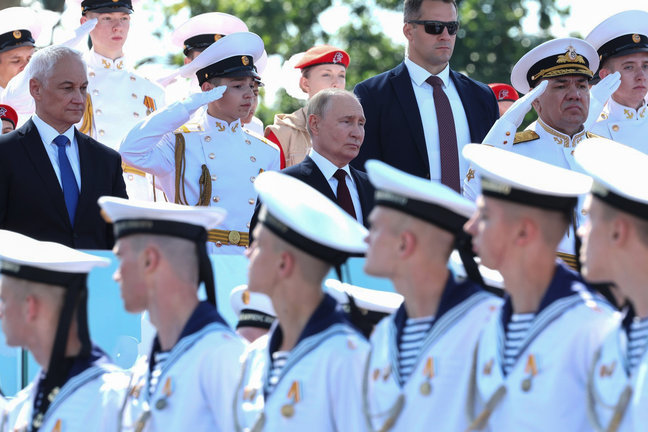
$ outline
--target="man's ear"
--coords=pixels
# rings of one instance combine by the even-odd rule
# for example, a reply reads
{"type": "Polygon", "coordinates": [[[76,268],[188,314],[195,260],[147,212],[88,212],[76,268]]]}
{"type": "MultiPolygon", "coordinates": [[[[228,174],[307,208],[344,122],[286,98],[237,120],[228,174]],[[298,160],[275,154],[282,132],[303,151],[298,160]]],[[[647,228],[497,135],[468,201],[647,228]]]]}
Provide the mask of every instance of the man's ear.
{"type": "Polygon", "coordinates": [[[39,101],[40,101],[42,94],[42,87],[41,82],[34,78],[29,79],[29,89],[30,93],[34,100],[39,101]]]}
{"type": "Polygon", "coordinates": [[[606,68],[601,68],[599,71],[599,76],[602,80],[603,79],[613,73],[612,71],[606,68]]]}
{"type": "Polygon", "coordinates": [[[204,92],[208,91],[214,88],[214,86],[211,82],[207,81],[205,81],[201,86],[201,90],[204,92]]]}
{"type": "Polygon", "coordinates": [[[85,16],[81,16],[80,21],[81,26],[83,24],[87,21],[88,21],[88,18],[85,16]]]}
{"type": "Polygon", "coordinates": [[[300,78],[299,85],[300,89],[305,93],[308,94],[310,90],[309,79],[302,75],[300,78]]]}
{"type": "Polygon", "coordinates": [[[308,123],[310,131],[313,136],[318,136],[319,134],[319,126],[320,120],[319,116],[318,116],[314,114],[310,114],[308,118],[308,123]]]}
{"type": "Polygon", "coordinates": [[[412,37],[413,24],[408,23],[404,23],[403,29],[403,33],[407,40],[410,41],[412,40],[413,36],[412,37]]]}

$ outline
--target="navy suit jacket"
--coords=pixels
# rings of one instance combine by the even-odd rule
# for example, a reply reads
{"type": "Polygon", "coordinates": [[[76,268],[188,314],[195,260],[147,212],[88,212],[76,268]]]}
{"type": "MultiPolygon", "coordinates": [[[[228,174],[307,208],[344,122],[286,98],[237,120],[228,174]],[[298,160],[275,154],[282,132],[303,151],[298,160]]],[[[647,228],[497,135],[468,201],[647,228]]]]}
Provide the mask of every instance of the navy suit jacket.
{"type": "MultiPolygon", "coordinates": [[[[333,201],[337,204],[337,199],[328,181],[312,159],[308,155],[303,161],[293,166],[281,170],[281,172],[296,178],[306,183],[333,201]]],[[[374,200],[375,190],[368,178],[367,174],[350,166],[351,173],[358,191],[363,221],[363,225],[368,228],[369,224],[368,217],[374,206],[374,200]]],[[[252,232],[258,220],[258,213],[261,203],[257,199],[257,205],[250,224],[250,241],[252,241],[252,232]]]]}
{"type": "Polygon", "coordinates": [[[121,157],[117,152],[76,130],[75,135],[78,145],[80,165],[81,187],[73,227],[70,222],[61,187],[35,124],[30,119],[25,125],[15,131],[0,137],[0,228],[18,232],[42,241],[53,241],[78,249],[110,249],[114,242],[112,225],[106,223],[100,214],[100,209],[97,203],[98,198],[105,195],[128,198],[122,174],[121,157]]]}
{"type": "MultiPolygon", "coordinates": [[[[363,107],[366,120],[364,141],[358,156],[352,163],[356,168],[363,170],[366,160],[375,159],[383,161],[401,170],[420,177],[430,178],[429,161],[420,113],[407,67],[402,63],[395,68],[357,84],[354,90],[363,107]]],[[[472,142],[481,143],[493,124],[499,117],[499,110],[495,96],[489,87],[450,69],[450,75],[460,96],[467,117],[472,142]]]]}

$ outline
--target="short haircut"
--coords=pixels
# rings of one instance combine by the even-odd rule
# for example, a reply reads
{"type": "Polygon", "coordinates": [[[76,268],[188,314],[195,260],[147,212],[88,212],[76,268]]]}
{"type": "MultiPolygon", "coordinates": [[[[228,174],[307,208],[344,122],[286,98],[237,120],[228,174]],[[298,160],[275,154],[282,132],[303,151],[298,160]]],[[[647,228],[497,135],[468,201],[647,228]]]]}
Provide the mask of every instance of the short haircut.
{"type": "Polygon", "coordinates": [[[32,57],[27,67],[26,76],[29,79],[35,79],[45,84],[50,77],[54,67],[57,63],[63,59],[70,57],[76,58],[83,65],[83,69],[87,71],[86,65],[80,53],[73,49],[63,46],[58,45],[56,46],[49,46],[37,51],[32,57]]]}
{"type": "MultiPolygon", "coordinates": [[[[309,100],[307,106],[307,120],[312,114],[322,118],[328,110],[333,97],[338,96],[343,96],[343,95],[351,97],[360,103],[358,98],[354,93],[347,90],[334,88],[328,88],[320,91],[309,100]]],[[[312,135],[311,129],[307,121],[307,127],[310,134],[312,135]]]]}
{"type": "Polygon", "coordinates": [[[420,19],[421,15],[420,9],[423,2],[426,1],[438,1],[449,4],[452,4],[457,12],[458,12],[457,4],[455,0],[404,0],[404,21],[415,20],[420,19]]]}

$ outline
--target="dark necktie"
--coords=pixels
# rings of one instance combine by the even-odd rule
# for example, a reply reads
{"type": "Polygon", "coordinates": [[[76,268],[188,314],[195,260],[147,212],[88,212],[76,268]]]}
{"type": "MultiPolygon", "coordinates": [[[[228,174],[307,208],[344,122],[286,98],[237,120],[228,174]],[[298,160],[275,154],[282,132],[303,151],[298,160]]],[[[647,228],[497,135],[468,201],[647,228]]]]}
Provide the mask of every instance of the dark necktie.
{"type": "Polygon", "coordinates": [[[69,139],[63,135],[59,135],[52,141],[58,146],[58,154],[61,182],[64,198],[70,221],[72,226],[74,226],[74,220],[79,194],[79,190],[75,176],[65,150],[69,142],[69,139]]]}
{"type": "Polygon", "coordinates": [[[441,168],[441,183],[455,190],[456,192],[461,193],[457,139],[453,114],[449,100],[442,87],[443,81],[437,76],[431,76],[425,81],[433,87],[433,96],[439,133],[440,156],[441,168]]]}
{"type": "Polygon", "coordinates": [[[337,192],[337,201],[340,207],[348,213],[356,220],[356,214],[349,190],[346,184],[346,178],[347,172],[341,169],[338,169],[333,176],[338,181],[337,192]]]}

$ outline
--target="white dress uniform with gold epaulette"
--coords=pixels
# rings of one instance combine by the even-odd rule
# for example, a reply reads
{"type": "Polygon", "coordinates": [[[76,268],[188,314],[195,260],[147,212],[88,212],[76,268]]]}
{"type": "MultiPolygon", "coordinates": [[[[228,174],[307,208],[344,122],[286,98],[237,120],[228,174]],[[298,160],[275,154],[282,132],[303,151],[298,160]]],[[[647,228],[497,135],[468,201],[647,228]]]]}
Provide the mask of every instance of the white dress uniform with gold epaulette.
{"type": "MultiPolygon", "coordinates": [[[[209,302],[202,302],[185,327],[198,329],[183,336],[168,353],[160,368],[151,367],[149,356],[141,356],[133,367],[133,375],[121,416],[121,432],[185,431],[198,432],[229,432],[233,430],[231,414],[232,398],[240,373],[240,357],[244,350],[244,342],[220,318],[207,319],[218,314],[209,302]],[[199,327],[206,319],[210,320],[206,325],[199,327]]],[[[159,350],[157,339],[152,352],[159,350]]]]}
{"type": "MultiPolygon", "coordinates": [[[[637,379],[638,373],[641,369],[641,364],[634,370],[630,369],[628,354],[628,335],[625,327],[621,325],[607,336],[592,365],[588,379],[588,413],[591,421],[596,430],[631,431],[637,431],[645,429],[646,423],[640,424],[635,414],[644,408],[648,395],[642,395],[638,392],[637,379]],[[633,401],[641,408],[632,409],[633,401]]],[[[643,355],[644,366],[648,366],[648,357],[646,351],[643,355]]]]}
{"type": "MultiPolygon", "coordinates": [[[[105,363],[91,366],[79,374],[68,380],[60,389],[52,403],[43,416],[40,430],[57,432],[76,431],[83,431],[112,432],[117,430],[119,413],[127,390],[130,376],[115,366],[105,363]]],[[[38,377],[6,404],[4,416],[0,421],[0,431],[4,432],[17,431],[27,431],[32,421],[34,403],[37,392],[38,377]]]]}
{"type": "Polygon", "coordinates": [[[275,324],[269,334],[258,339],[248,347],[245,355],[242,378],[235,394],[234,409],[235,432],[247,431],[288,432],[292,431],[331,432],[336,431],[363,432],[366,428],[361,406],[361,388],[362,374],[369,351],[369,344],[346,322],[332,297],[327,294],[314,315],[327,318],[327,322],[316,323],[316,332],[307,326],[296,345],[290,352],[274,389],[269,393],[269,371],[271,367],[271,351],[277,350],[280,328],[275,324]]]}
{"type": "Polygon", "coordinates": [[[469,280],[457,280],[451,276],[446,286],[447,302],[439,306],[439,315],[425,337],[416,357],[416,365],[406,382],[399,375],[399,335],[408,316],[403,306],[393,315],[382,320],[377,326],[371,338],[371,359],[367,366],[363,388],[365,415],[373,431],[421,431],[432,427],[440,431],[464,431],[468,425],[465,410],[466,391],[470,374],[470,362],[478,336],[491,315],[501,307],[501,299],[480,289],[469,280]]]}
{"type": "MultiPolygon", "coordinates": [[[[513,133],[514,139],[510,138],[511,134],[502,137],[500,143],[488,143],[498,147],[509,150],[515,153],[563,168],[575,171],[583,172],[574,159],[573,152],[579,142],[596,135],[584,130],[571,137],[552,128],[540,119],[527,126],[523,132],[513,133]]],[[[572,223],[567,234],[562,240],[558,248],[559,256],[571,265],[575,264],[576,257],[575,244],[574,223],[572,223]]],[[[471,167],[464,181],[464,195],[474,201],[478,195],[480,190],[479,178],[475,175],[475,171],[471,167]]],[[[580,199],[578,208],[574,213],[575,224],[577,228],[584,220],[582,209],[582,199],[580,199]]]]}
{"type": "Polygon", "coordinates": [[[257,199],[253,184],[259,174],[268,170],[280,170],[279,148],[264,138],[252,134],[241,126],[240,120],[229,123],[210,116],[204,111],[196,132],[169,133],[180,127],[190,119],[190,114],[182,103],[175,103],[151,116],[131,130],[122,145],[120,152],[126,163],[156,176],[169,201],[190,205],[215,205],[227,210],[228,215],[220,230],[210,230],[210,252],[229,254],[243,253],[247,244],[249,225],[257,199]]]}
{"type": "Polygon", "coordinates": [[[557,265],[554,277],[528,330],[523,337],[519,352],[508,375],[504,373],[504,351],[505,331],[511,312],[511,304],[508,300],[498,314],[492,316],[483,331],[474,355],[467,407],[472,419],[485,420],[492,431],[594,431],[587,420],[586,399],[587,375],[596,351],[606,336],[618,322],[618,315],[612,312],[608,305],[600,302],[589,293],[576,274],[562,265],[557,265]]]}
{"type": "Polygon", "coordinates": [[[595,134],[635,148],[645,153],[648,153],[648,141],[646,138],[648,135],[648,106],[645,101],[642,106],[637,109],[624,106],[618,103],[611,98],[606,105],[597,122],[593,124],[590,130],[595,134]]]}
{"type": "MultiPolygon", "coordinates": [[[[159,86],[133,72],[122,57],[114,60],[98,55],[93,49],[83,55],[88,67],[88,95],[86,108],[83,118],[77,126],[80,131],[96,139],[100,142],[118,151],[121,142],[129,130],[148,115],[164,106],[164,90],[159,86]]],[[[146,177],[145,172],[124,165],[124,178],[130,199],[153,200],[152,179],[146,177]]]]}

